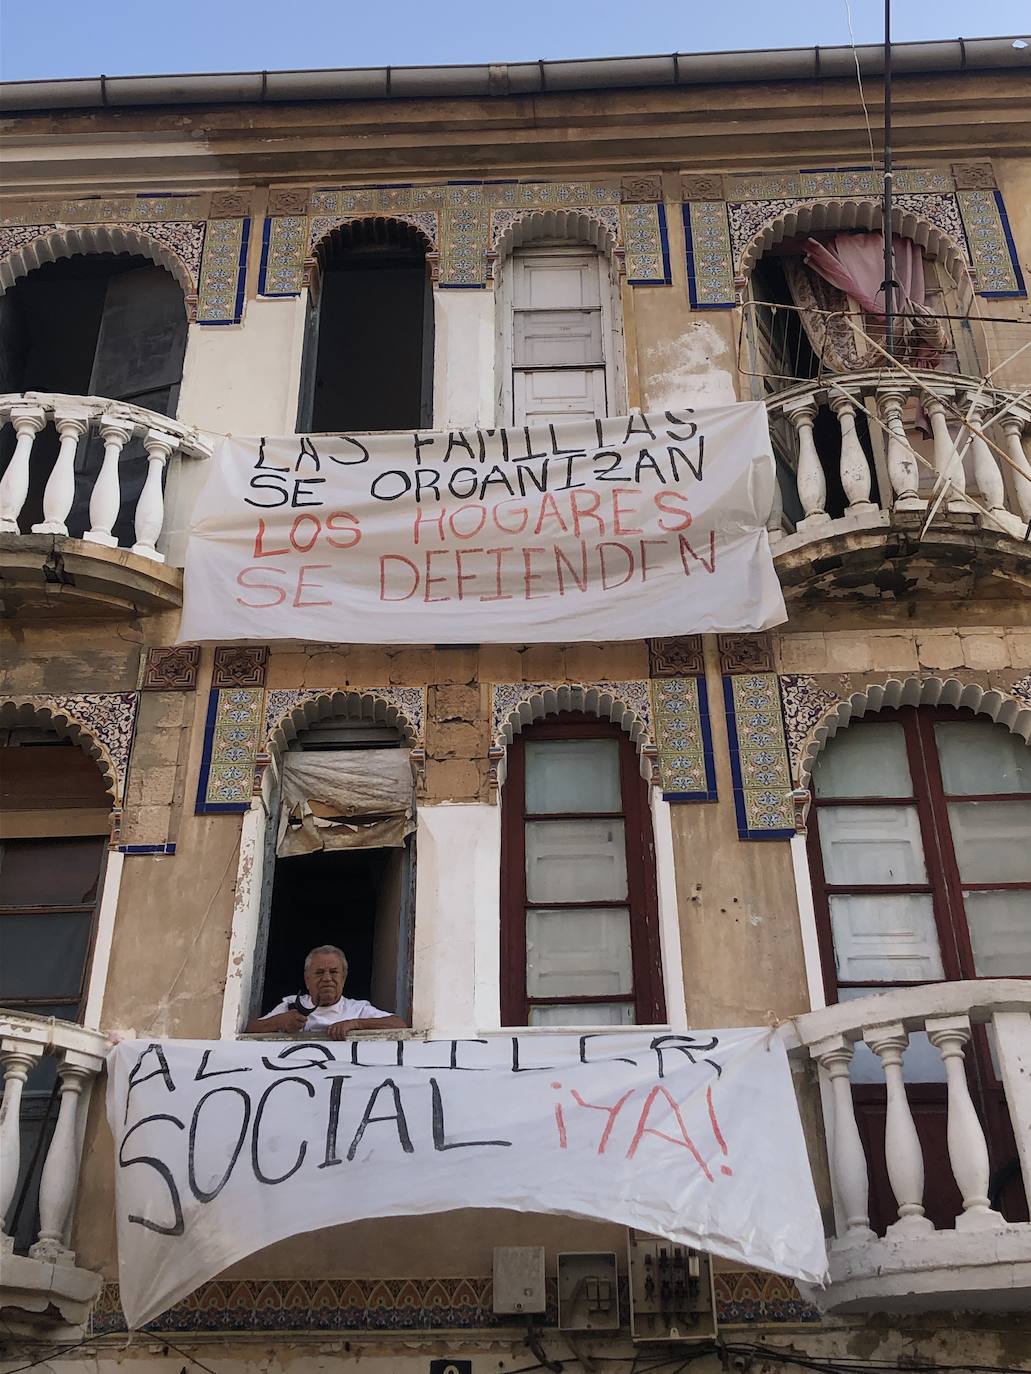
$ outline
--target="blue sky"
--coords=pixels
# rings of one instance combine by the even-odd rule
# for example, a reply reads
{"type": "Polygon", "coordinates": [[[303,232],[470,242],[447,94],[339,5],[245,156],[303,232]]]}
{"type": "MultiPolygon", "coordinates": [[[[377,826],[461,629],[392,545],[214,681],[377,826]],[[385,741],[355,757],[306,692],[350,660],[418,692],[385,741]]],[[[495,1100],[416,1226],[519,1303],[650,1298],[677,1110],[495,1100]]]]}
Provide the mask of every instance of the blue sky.
{"type": "MultiPolygon", "coordinates": [[[[735,0],[593,0],[389,0],[292,0],[178,0],[168,7],[131,0],[49,0],[43,7],[23,0],[0,0],[0,78],[13,80],[84,75],[454,63],[840,44],[849,41],[845,0],[735,0]]],[[[962,0],[894,0],[892,36],[899,40],[1030,34],[1030,0],[988,0],[974,7],[962,0]]],[[[850,0],[857,42],[881,40],[882,0],[850,0]]]]}

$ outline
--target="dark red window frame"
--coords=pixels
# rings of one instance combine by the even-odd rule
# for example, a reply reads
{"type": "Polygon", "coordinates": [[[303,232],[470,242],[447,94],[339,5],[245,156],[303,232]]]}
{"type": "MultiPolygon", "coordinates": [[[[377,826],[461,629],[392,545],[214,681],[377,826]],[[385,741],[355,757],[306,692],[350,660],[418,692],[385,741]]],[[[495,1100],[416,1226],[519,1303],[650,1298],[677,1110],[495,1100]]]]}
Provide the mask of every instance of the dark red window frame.
{"type": "MultiPolygon", "coordinates": [[[[647,788],[632,741],[619,727],[582,713],[560,712],[524,729],[509,748],[507,776],[502,792],[501,981],[501,1017],[503,1025],[527,1025],[531,1005],[633,1003],[637,1024],[663,1024],[666,1018],[659,934],[654,841],[647,788]],[[538,998],[528,997],[526,974],[526,916],[527,906],[524,826],[529,819],[588,819],[619,814],[624,820],[628,883],[628,902],[630,915],[633,992],[627,995],[538,998]],[[528,740],[614,739],[618,742],[622,813],[583,811],[532,816],[525,809],[525,745],[528,740]]],[[[583,904],[594,907],[601,904],[593,900],[583,904]]]]}

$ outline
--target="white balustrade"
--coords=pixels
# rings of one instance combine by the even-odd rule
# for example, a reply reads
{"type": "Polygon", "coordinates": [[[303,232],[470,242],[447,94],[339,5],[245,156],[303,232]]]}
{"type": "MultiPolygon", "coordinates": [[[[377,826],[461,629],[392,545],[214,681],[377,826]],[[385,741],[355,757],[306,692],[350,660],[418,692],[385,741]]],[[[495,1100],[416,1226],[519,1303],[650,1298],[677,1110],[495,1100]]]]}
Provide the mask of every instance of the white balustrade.
{"type": "MultiPolygon", "coordinates": [[[[82,1127],[92,1085],[103,1069],[107,1040],[104,1034],[56,1019],[25,1015],[0,1009],[0,1058],[4,1074],[4,1093],[0,1119],[0,1227],[4,1224],[18,1185],[21,1156],[23,1091],[28,1075],[45,1054],[56,1058],[60,1092],[60,1104],[53,1133],[46,1145],[38,1191],[39,1234],[29,1249],[29,1257],[50,1264],[75,1265],[75,1253],[68,1248],[68,1232],[78,1184],[82,1127]]],[[[14,1235],[0,1232],[0,1248],[10,1254],[14,1245],[14,1235]]]]}
{"type": "Polygon", "coordinates": [[[925,1217],[923,1204],[924,1174],[922,1150],[906,1093],[903,1076],[903,1055],[908,1043],[908,1035],[900,1022],[865,1031],[863,1038],[880,1059],[885,1074],[886,1090],[885,1153],[889,1179],[898,1207],[899,1220],[888,1230],[898,1233],[919,1233],[933,1230],[932,1223],[925,1217]]]}
{"type": "Polygon", "coordinates": [[[830,407],[838,419],[841,437],[840,466],[840,480],[848,502],[848,509],[852,514],[864,515],[874,511],[874,505],[870,500],[872,481],[869,463],[857,433],[855,415],[856,399],[853,393],[844,388],[832,388],[828,398],[830,407]]]}
{"type": "Polygon", "coordinates": [[[974,482],[981,495],[982,502],[991,514],[1005,513],[1005,490],[998,460],[981,432],[986,406],[982,403],[974,403],[970,409],[970,446],[972,455],[974,482]]]}
{"type": "Polygon", "coordinates": [[[857,1123],[850,1081],[850,1069],[854,1051],[853,1044],[839,1034],[811,1046],[811,1055],[826,1072],[830,1082],[833,1119],[831,1126],[831,1162],[838,1195],[844,1212],[845,1230],[838,1240],[843,1246],[857,1245],[873,1239],[875,1234],[869,1225],[868,1202],[869,1188],[866,1158],[857,1123]]]}
{"type": "Polygon", "coordinates": [[[1031,421],[1031,414],[1018,408],[1003,416],[998,422],[1004,434],[1005,446],[1011,461],[1012,480],[1017,500],[1019,514],[1024,521],[1031,521],[1031,463],[1022,443],[1021,435],[1031,421]]]}
{"type": "Polygon", "coordinates": [[[948,425],[945,403],[941,395],[934,392],[926,392],[923,398],[924,407],[932,430],[934,467],[938,478],[952,488],[953,492],[946,502],[946,509],[951,512],[973,512],[975,508],[966,498],[966,480],[959,439],[953,437],[948,425]]]}
{"type": "Polygon", "coordinates": [[[945,1068],[948,1096],[947,1144],[953,1175],[961,1193],[964,1211],[956,1219],[956,1229],[983,1229],[1004,1225],[1002,1216],[991,1208],[988,1196],[990,1165],[987,1143],[970,1094],[964,1063],[964,1047],[971,1037],[971,1026],[967,1015],[928,1019],[926,1027],[929,1040],[941,1053],[945,1068]]]}
{"type": "Polygon", "coordinates": [[[830,518],[826,511],[826,479],[816,445],[813,429],[817,406],[810,396],[785,404],[785,412],[795,427],[797,439],[797,455],[796,482],[799,498],[805,515],[798,528],[808,529],[829,523],[830,518]]]}
{"type": "Polygon", "coordinates": [[[877,390],[880,413],[887,431],[887,447],[886,462],[889,479],[895,495],[894,510],[920,510],[924,504],[919,497],[919,467],[916,457],[907,437],[902,412],[908,396],[908,388],[901,386],[880,386],[877,390]]]}
{"type": "Polygon", "coordinates": [[[0,397],[0,427],[9,422],[17,439],[0,483],[0,534],[27,533],[29,493],[42,487],[42,520],[31,524],[31,534],[69,537],[69,520],[78,500],[80,510],[88,495],[89,529],[80,536],[87,542],[110,548],[118,544],[115,528],[131,524],[134,534],[131,552],[152,562],[165,562],[165,555],[159,551],[166,518],[166,484],[176,483],[179,461],[204,460],[211,455],[210,439],[190,427],[127,403],[33,392],[0,397]],[[130,444],[135,458],[140,440],[146,453],[147,475],[134,505],[123,490],[122,471],[130,444]],[[103,442],[104,452],[99,473],[77,471],[77,455],[94,435],[103,442]]]}

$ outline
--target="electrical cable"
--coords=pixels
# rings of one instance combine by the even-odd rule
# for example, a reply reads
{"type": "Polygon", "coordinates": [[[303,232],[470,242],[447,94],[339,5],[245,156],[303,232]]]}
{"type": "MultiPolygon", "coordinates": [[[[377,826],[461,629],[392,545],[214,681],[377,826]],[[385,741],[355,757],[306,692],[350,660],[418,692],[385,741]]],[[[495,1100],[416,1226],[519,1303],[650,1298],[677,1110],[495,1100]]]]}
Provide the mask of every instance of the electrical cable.
{"type": "Polygon", "coordinates": [[[860,64],[853,27],[853,21],[850,0],[844,0],[845,9],[852,53],[855,62],[858,90],[868,137],[871,171],[876,170],[876,158],[870,118],[864,91],[860,64]]]}

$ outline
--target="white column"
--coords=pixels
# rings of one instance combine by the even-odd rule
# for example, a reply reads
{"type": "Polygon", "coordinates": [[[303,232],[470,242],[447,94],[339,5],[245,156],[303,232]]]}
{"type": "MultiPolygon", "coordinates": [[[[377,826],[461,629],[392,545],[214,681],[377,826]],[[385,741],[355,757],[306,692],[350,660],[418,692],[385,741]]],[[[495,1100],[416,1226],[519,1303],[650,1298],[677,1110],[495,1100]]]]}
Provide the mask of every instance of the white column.
{"type": "MultiPolygon", "coordinates": [[[[981,495],[983,503],[992,514],[1005,511],[1005,490],[997,459],[988,444],[980,433],[972,433],[970,439],[975,483],[981,495]]],[[[980,431],[984,412],[980,405],[971,408],[970,423],[980,431]]]]}
{"type": "Polygon", "coordinates": [[[888,432],[886,458],[889,479],[895,494],[894,510],[922,511],[927,504],[918,496],[919,476],[917,460],[907,438],[902,413],[903,405],[909,393],[903,387],[878,387],[877,392],[879,407],[884,424],[888,432]]]}
{"type": "Polygon", "coordinates": [[[924,1213],[922,1202],[924,1187],[924,1168],[922,1151],[910,1108],[903,1079],[902,1058],[909,1038],[900,1022],[865,1031],[864,1040],[879,1057],[885,1072],[886,1089],[885,1154],[888,1176],[898,1207],[899,1220],[889,1228],[889,1234],[917,1234],[933,1231],[934,1227],[924,1213]]]}
{"type": "Polygon", "coordinates": [[[1004,1087],[1007,1108],[1019,1158],[1026,1196],[1031,1198],[1031,1013],[1015,1011],[996,1011],[992,1018],[1000,1077],[1004,1087]]]}
{"type": "Polygon", "coordinates": [[[68,1051],[58,1069],[60,1084],[60,1101],[58,1117],[42,1170],[39,1192],[40,1231],[38,1240],[29,1248],[30,1257],[50,1263],[75,1264],[75,1254],[64,1245],[65,1230],[76,1194],[79,1169],[79,1132],[77,1119],[83,1086],[99,1069],[92,1066],[91,1057],[68,1051]]]}
{"type": "Polygon", "coordinates": [[[75,478],[74,465],[78,443],[88,428],[88,413],[84,411],[68,411],[60,410],[55,412],[54,423],[60,438],[59,452],[44,491],[43,504],[43,522],[32,525],[32,533],[68,536],[66,521],[73,504],[75,492],[75,478]]]}
{"type": "Polygon", "coordinates": [[[0,484],[0,533],[19,533],[18,519],[28,494],[30,471],[30,458],[35,436],[46,424],[46,415],[42,407],[24,406],[14,406],[9,415],[17,437],[15,449],[0,484]]]}
{"type": "Polygon", "coordinates": [[[815,443],[813,429],[817,407],[815,397],[811,395],[785,404],[784,410],[796,429],[798,447],[796,477],[798,495],[805,514],[795,528],[800,531],[828,524],[830,519],[826,512],[826,480],[815,443]]]}
{"type": "Polygon", "coordinates": [[[5,1039],[0,1052],[4,1073],[4,1087],[3,1100],[0,1106],[0,1180],[0,1254],[13,1248],[13,1238],[3,1230],[7,1212],[13,1200],[18,1180],[20,1164],[20,1107],[22,1092],[28,1073],[41,1056],[42,1047],[5,1039]]]}
{"type": "Polygon", "coordinates": [[[1022,442],[1022,432],[1031,419],[1031,415],[1018,410],[1007,414],[998,421],[1004,432],[1006,448],[1014,466],[1011,470],[1014,489],[1021,518],[1025,521],[1031,521],[1031,464],[1022,442]]]}
{"type": "Polygon", "coordinates": [[[845,1233],[837,1237],[836,1246],[841,1248],[863,1243],[876,1238],[869,1225],[868,1204],[869,1184],[866,1158],[856,1120],[849,1071],[854,1051],[852,1045],[841,1035],[829,1037],[810,1046],[810,1054],[826,1072],[830,1081],[833,1106],[832,1139],[830,1150],[832,1175],[836,1193],[845,1217],[845,1233]]]}
{"type": "Polygon", "coordinates": [[[105,446],[103,462],[91,496],[89,511],[92,526],[84,536],[85,540],[109,547],[117,547],[117,539],[110,533],[119,515],[120,499],[119,459],[122,450],[133,434],[133,425],[129,422],[106,416],[101,418],[99,430],[105,446]]]}
{"type": "Polygon", "coordinates": [[[1005,1224],[1000,1214],[992,1210],[987,1196],[990,1174],[989,1158],[984,1134],[969,1092],[964,1066],[964,1047],[971,1035],[969,1018],[965,1015],[928,1019],[926,1028],[930,1042],[938,1048],[944,1062],[948,1095],[947,1141],[952,1172],[962,1195],[964,1211],[956,1218],[956,1230],[991,1229],[1005,1224]]]}
{"type": "Polygon", "coordinates": [[[840,480],[848,501],[848,511],[855,514],[869,514],[877,509],[870,499],[872,481],[869,461],[856,432],[855,413],[856,398],[853,393],[843,388],[834,388],[828,395],[829,405],[837,417],[841,433],[840,468],[840,480]]]}
{"type": "Polygon", "coordinates": [[[946,508],[952,512],[971,512],[974,508],[965,497],[966,485],[964,468],[960,453],[959,440],[953,438],[948,427],[943,399],[936,394],[927,393],[922,400],[932,429],[934,467],[939,477],[951,485],[953,491],[946,501],[946,508]]]}
{"type": "Polygon", "coordinates": [[[131,549],[133,553],[158,562],[164,562],[164,555],[157,551],[156,543],[161,534],[164,516],[162,477],[164,466],[177,444],[177,440],[173,436],[158,430],[148,430],[143,441],[148,457],[148,468],[146,480],[137,502],[135,517],[135,529],[136,541],[131,549]]]}
{"type": "Polygon", "coordinates": [[[770,512],[766,522],[766,526],[770,545],[774,546],[785,537],[783,501],[779,476],[779,466],[775,461],[774,468],[774,476],[773,497],[770,512]]]}

